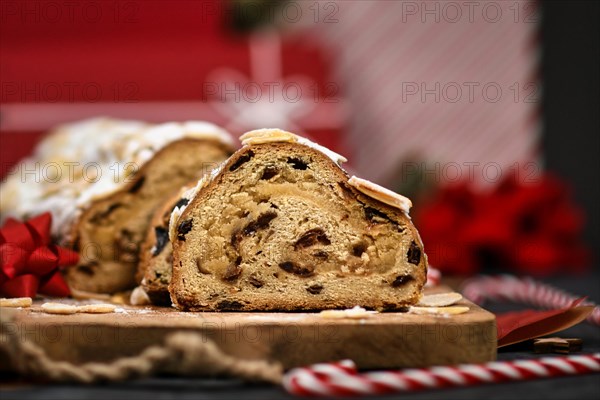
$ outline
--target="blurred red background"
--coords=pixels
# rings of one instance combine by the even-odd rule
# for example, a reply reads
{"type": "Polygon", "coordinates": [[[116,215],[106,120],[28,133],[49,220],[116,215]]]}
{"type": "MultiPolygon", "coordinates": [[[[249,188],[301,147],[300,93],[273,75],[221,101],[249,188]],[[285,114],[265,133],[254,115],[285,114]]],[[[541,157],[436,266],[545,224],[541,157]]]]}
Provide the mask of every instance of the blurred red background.
{"type": "MultiPolygon", "coordinates": [[[[577,123],[582,120],[564,111],[571,98],[586,106],[582,93],[555,95],[550,84],[549,96],[532,99],[531,93],[543,93],[539,85],[540,23],[536,2],[497,2],[502,18],[482,13],[485,2],[476,10],[474,22],[468,20],[465,11],[457,22],[444,2],[435,2],[437,9],[424,2],[297,2],[305,18],[281,18],[281,10],[259,25],[240,18],[238,1],[8,1],[1,2],[0,47],[1,104],[0,119],[0,177],[29,152],[46,130],[59,123],[99,115],[152,121],[203,119],[228,127],[235,136],[250,128],[277,126],[309,135],[322,144],[348,156],[357,173],[414,197],[417,227],[421,222],[424,241],[430,249],[461,248],[461,257],[433,256],[433,260],[448,271],[474,273],[483,265],[541,274],[567,271],[561,267],[585,264],[580,235],[587,218],[573,202],[568,185],[544,176],[542,118],[554,121],[544,128],[556,139],[548,165],[577,164],[577,154],[590,148],[566,137],[578,134],[577,123]],[[464,82],[495,83],[505,90],[503,101],[431,101],[437,93],[409,95],[405,89],[445,87],[455,82],[464,89],[464,82]],[[465,177],[468,163],[499,165],[505,179],[494,179],[491,186],[481,189],[481,179],[454,181],[445,174],[444,164],[459,164],[465,177]],[[256,81],[265,95],[270,83],[298,85],[306,92],[299,103],[279,96],[275,101],[253,102],[256,81]],[[534,173],[512,183],[511,202],[500,196],[501,184],[514,175],[515,170],[533,166],[534,173]],[[523,232],[514,227],[529,219],[546,221],[535,230],[523,232]],[[535,245],[526,260],[513,258],[516,246],[535,245]],[[542,114],[542,106],[562,97],[562,105],[542,114]],[[516,88],[534,87],[534,91],[520,91],[517,101],[512,101],[516,88]],[[497,231],[510,238],[490,237],[497,231]],[[477,212],[464,212],[477,203],[477,212]],[[237,82],[243,89],[225,86],[237,82]],[[455,183],[463,190],[456,197],[455,183]]],[[[598,182],[589,187],[591,172],[582,175],[572,167],[569,180],[577,183],[577,199],[592,205],[598,182]]],[[[546,76],[552,75],[551,65],[569,66],[570,60],[560,60],[550,51],[553,62],[544,64],[546,76]]],[[[591,207],[587,210],[597,228],[598,213],[591,207]]],[[[565,38],[556,36],[543,45],[548,48],[565,38]]],[[[564,82],[566,74],[559,71],[552,82],[564,82]]],[[[571,69],[570,80],[580,76],[571,69]]]]}
{"type": "MultiPolygon", "coordinates": [[[[0,49],[2,56],[0,71],[2,77],[1,160],[3,177],[9,167],[28,154],[43,132],[57,123],[104,114],[111,116],[161,122],[167,120],[202,119],[225,125],[228,118],[205,103],[213,87],[206,84],[210,72],[224,66],[232,67],[247,75],[251,75],[249,36],[234,32],[227,24],[231,15],[226,2],[212,1],[177,1],[166,3],[161,1],[83,2],[53,2],[43,1],[3,2],[0,49]]],[[[323,96],[326,82],[331,80],[328,60],[322,49],[309,41],[290,37],[281,47],[281,67],[286,75],[302,74],[315,80],[314,96],[323,96]]],[[[310,129],[312,135],[325,145],[338,149],[337,129],[310,129]]],[[[252,99],[251,86],[242,95],[252,99]]],[[[236,89],[229,85],[230,93],[236,89]]]]}

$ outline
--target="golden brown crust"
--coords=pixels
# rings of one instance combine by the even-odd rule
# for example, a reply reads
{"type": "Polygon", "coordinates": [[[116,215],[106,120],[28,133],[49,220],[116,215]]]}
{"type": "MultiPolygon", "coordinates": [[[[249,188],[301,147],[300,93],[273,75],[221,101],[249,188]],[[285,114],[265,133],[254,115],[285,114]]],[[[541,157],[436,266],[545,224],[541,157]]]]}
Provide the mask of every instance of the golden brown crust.
{"type": "Polygon", "coordinates": [[[172,257],[172,247],[168,237],[169,220],[172,210],[181,200],[181,190],[178,190],[176,194],[172,196],[155,212],[147,232],[146,237],[140,248],[140,259],[136,276],[136,279],[151,300],[153,304],[160,305],[169,306],[171,302],[168,289],[168,285],[171,279],[172,257]]]}
{"type": "Polygon", "coordinates": [[[136,285],[135,276],[139,258],[139,247],[146,234],[151,217],[156,208],[164,202],[164,198],[191,180],[197,179],[204,173],[211,169],[230,154],[231,148],[218,140],[210,139],[193,139],[187,138],[172,142],[159,151],[137,171],[134,178],[121,189],[104,198],[93,201],[90,205],[80,216],[72,227],[69,244],[80,253],[80,261],[78,265],[67,268],[64,272],[70,286],[79,290],[101,293],[113,293],[130,289],[136,285]]]}

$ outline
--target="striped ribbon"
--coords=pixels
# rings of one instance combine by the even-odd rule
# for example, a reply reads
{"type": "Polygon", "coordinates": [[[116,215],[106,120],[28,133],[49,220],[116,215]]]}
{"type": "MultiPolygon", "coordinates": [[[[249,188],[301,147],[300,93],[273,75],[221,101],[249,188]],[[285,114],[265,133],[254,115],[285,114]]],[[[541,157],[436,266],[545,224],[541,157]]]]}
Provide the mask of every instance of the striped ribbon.
{"type": "Polygon", "coordinates": [[[433,287],[439,285],[441,280],[441,272],[437,269],[434,268],[430,266],[428,266],[426,287],[433,287]]]}
{"type": "Polygon", "coordinates": [[[398,163],[415,159],[428,162],[425,173],[435,174],[437,179],[444,180],[444,171],[437,170],[434,162],[459,164],[463,179],[468,179],[467,163],[480,163],[472,179],[475,184],[485,184],[500,167],[503,173],[517,162],[527,163],[536,160],[540,129],[539,34],[537,3],[532,1],[487,1],[473,2],[419,1],[327,1],[296,2],[304,9],[302,13],[305,18],[320,23],[304,24],[317,41],[327,43],[336,55],[336,74],[343,83],[339,88],[352,107],[346,146],[356,151],[352,158],[356,168],[369,179],[388,184],[398,184],[398,163]],[[489,163],[494,163],[485,171],[481,170],[489,163]]]}
{"type": "MultiPolygon", "coordinates": [[[[323,363],[291,370],[283,377],[283,386],[289,393],[300,396],[349,396],[372,395],[400,392],[409,392],[433,389],[474,386],[489,383],[497,383],[584,374],[600,372],[600,353],[557,357],[548,357],[532,360],[499,361],[480,364],[464,364],[453,366],[438,366],[427,368],[359,373],[354,361],[347,360],[331,363],[323,363]]],[[[465,283],[462,292],[470,300],[480,304],[486,300],[499,301],[510,301],[537,306],[543,308],[557,308],[566,307],[579,297],[529,278],[522,279],[508,275],[473,278],[465,283]]],[[[441,275],[439,270],[429,267],[427,275],[427,286],[435,286],[440,283],[441,275]]],[[[600,308],[593,303],[588,302],[584,304],[596,306],[593,312],[588,318],[589,322],[600,326],[600,308]]]]}
{"type": "MultiPolygon", "coordinates": [[[[502,275],[498,276],[486,276],[474,278],[468,281],[463,285],[462,292],[465,297],[478,304],[482,304],[486,301],[512,302],[531,305],[537,307],[547,309],[563,308],[571,305],[573,301],[580,297],[571,294],[558,288],[537,281],[530,278],[520,278],[510,275],[502,275]]],[[[600,307],[596,304],[590,301],[586,301],[581,305],[590,305],[595,307],[592,313],[588,316],[587,321],[595,325],[600,325],[600,307]]]]}
{"type": "Polygon", "coordinates": [[[465,364],[454,366],[438,366],[429,368],[359,373],[355,364],[348,359],[336,363],[316,364],[309,367],[292,369],[284,376],[283,386],[291,394],[303,396],[354,396],[417,391],[421,390],[471,386],[489,383],[498,383],[512,381],[520,381],[600,372],[600,353],[559,357],[548,357],[532,360],[499,361],[480,364],[465,364]]]}

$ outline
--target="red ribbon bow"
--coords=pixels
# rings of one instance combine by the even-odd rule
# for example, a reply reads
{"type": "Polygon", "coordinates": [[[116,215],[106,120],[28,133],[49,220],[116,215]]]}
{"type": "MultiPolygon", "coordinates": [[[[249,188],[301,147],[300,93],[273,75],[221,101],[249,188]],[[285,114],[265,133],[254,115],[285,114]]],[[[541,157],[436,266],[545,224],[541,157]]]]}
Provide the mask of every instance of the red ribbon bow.
{"type": "Polygon", "coordinates": [[[65,297],[70,295],[70,290],[63,278],[60,271],[63,267],[76,264],[80,258],[77,253],[65,248],[60,247],[51,243],[50,232],[52,218],[50,213],[44,213],[25,222],[20,222],[10,217],[0,229],[0,295],[4,297],[34,297],[38,292],[47,296],[65,297]]]}

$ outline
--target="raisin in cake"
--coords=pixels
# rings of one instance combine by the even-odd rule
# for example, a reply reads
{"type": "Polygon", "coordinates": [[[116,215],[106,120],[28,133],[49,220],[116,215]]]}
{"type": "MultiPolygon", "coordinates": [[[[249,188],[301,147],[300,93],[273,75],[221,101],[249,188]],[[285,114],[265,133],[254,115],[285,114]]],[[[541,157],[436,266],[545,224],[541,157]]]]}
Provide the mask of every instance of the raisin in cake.
{"type": "Polygon", "coordinates": [[[137,279],[141,287],[147,295],[151,302],[156,305],[167,306],[171,306],[171,301],[168,286],[171,280],[172,262],[172,247],[169,238],[169,222],[172,211],[177,207],[181,207],[187,205],[188,200],[182,197],[183,193],[188,189],[184,188],[175,196],[169,199],[156,211],[152,219],[145,239],[141,246],[137,279]]]}
{"type": "Polygon", "coordinates": [[[80,263],[63,271],[71,288],[83,291],[109,293],[125,290],[134,286],[140,244],[145,236],[151,218],[156,208],[185,184],[200,177],[230,155],[233,150],[233,141],[225,131],[209,123],[199,122],[169,123],[153,125],[137,121],[126,121],[103,118],[97,118],[62,126],[40,143],[34,155],[20,164],[1,187],[1,215],[22,218],[48,211],[53,215],[53,234],[60,243],[73,248],[80,253],[80,263]],[[36,169],[43,171],[55,171],[51,177],[46,173],[34,175],[28,172],[36,169]]]}
{"type": "Polygon", "coordinates": [[[397,310],[418,302],[426,279],[427,261],[420,238],[408,215],[410,200],[370,182],[350,176],[338,165],[346,159],[325,148],[288,132],[267,129],[249,132],[242,136],[244,146],[185,195],[188,205],[175,208],[171,217],[169,233],[173,247],[173,274],[169,288],[174,306],[183,310],[311,310],[352,307],[356,305],[378,310],[397,310]]]}

